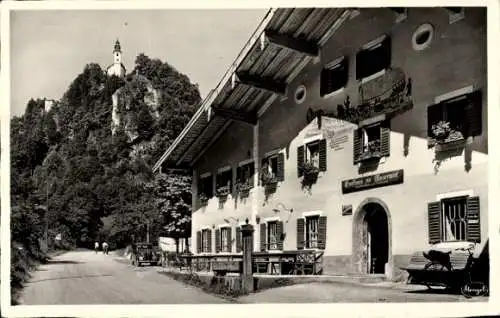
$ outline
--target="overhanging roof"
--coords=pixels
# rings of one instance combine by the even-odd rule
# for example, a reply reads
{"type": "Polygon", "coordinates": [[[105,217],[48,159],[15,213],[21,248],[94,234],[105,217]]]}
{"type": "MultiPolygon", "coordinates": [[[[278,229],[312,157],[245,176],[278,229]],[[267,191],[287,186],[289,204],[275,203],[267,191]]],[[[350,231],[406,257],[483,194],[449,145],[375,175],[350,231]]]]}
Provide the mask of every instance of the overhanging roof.
{"type": "Polygon", "coordinates": [[[157,171],[165,162],[170,167],[191,166],[218,138],[234,120],[241,120],[253,125],[277,97],[286,95],[286,87],[310,61],[319,54],[320,49],[328,39],[349,16],[351,11],[347,8],[281,8],[270,9],[216,88],[211,91],[184,129],[153,167],[153,171],[157,171]]]}

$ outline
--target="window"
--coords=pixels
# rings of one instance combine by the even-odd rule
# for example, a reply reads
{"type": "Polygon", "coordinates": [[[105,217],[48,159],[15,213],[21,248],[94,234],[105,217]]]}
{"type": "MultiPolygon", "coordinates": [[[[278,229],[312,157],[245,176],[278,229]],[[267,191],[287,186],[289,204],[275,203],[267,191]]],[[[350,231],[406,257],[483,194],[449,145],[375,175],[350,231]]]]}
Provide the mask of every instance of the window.
{"type": "Polygon", "coordinates": [[[363,154],[364,153],[369,152],[380,151],[380,144],[381,130],[379,125],[373,125],[375,126],[366,127],[361,129],[362,133],[363,154]]]}
{"type": "Polygon", "coordinates": [[[453,241],[466,241],[481,242],[480,223],[480,206],[479,197],[463,196],[441,199],[440,201],[432,202],[428,204],[429,240],[429,244],[435,244],[440,242],[453,241]]]}
{"type": "Polygon", "coordinates": [[[283,250],[283,239],[284,241],[283,232],[283,222],[278,220],[268,220],[270,221],[260,223],[260,251],[273,250],[283,250]]]}
{"type": "Polygon", "coordinates": [[[217,252],[231,252],[231,227],[221,227],[223,228],[220,228],[218,235],[219,233],[218,243],[220,242],[220,244],[218,244],[218,249],[217,252]]]}
{"type": "Polygon", "coordinates": [[[318,248],[319,228],[319,216],[309,216],[311,217],[306,217],[306,248],[318,248]]]}
{"type": "Polygon", "coordinates": [[[311,163],[314,167],[319,168],[319,141],[315,141],[315,142],[308,143],[306,146],[306,154],[305,152],[306,158],[306,163],[311,163]]]}
{"type": "Polygon", "coordinates": [[[237,168],[237,182],[241,185],[247,185],[248,187],[252,187],[253,185],[254,167],[254,163],[250,162],[237,168]]]}
{"type": "Polygon", "coordinates": [[[211,251],[211,237],[210,233],[211,231],[207,229],[205,229],[201,231],[201,252],[206,253],[210,253],[211,251]]]}
{"type": "Polygon", "coordinates": [[[263,185],[273,184],[279,181],[284,181],[284,153],[278,153],[266,157],[262,160],[261,165],[261,181],[263,185]]]}
{"type": "Polygon", "coordinates": [[[267,241],[268,249],[271,250],[277,250],[278,248],[278,239],[279,241],[278,232],[278,224],[277,220],[272,222],[267,222],[267,241]]]}
{"type": "Polygon", "coordinates": [[[309,215],[302,218],[297,219],[297,249],[301,250],[305,248],[308,249],[325,249],[326,247],[327,221],[327,217],[317,214],[313,215],[309,215]]]}
{"type": "Polygon", "coordinates": [[[231,169],[224,171],[217,174],[216,180],[217,190],[216,188],[217,194],[217,195],[222,196],[227,195],[232,192],[232,169],[231,169]]]}
{"type": "Polygon", "coordinates": [[[212,175],[208,175],[201,178],[200,177],[199,186],[199,197],[202,202],[204,202],[209,199],[213,196],[213,180],[212,175]]]}
{"type": "Polygon", "coordinates": [[[479,136],[482,132],[482,98],[480,90],[449,99],[428,107],[427,113],[428,117],[428,136],[431,140],[445,143],[462,139],[473,136],[479,136]]]}
{"type": "Polygon", "coordinates": [[[466,213],[467,207],[467,203],[466,198],[455,198],[451,199],[443,200],[442,202],[443,216],[442,214],[443,221],[442,225],[443,241],[464,241],[467,237],[466,233],[467,217],[466,213]]]}
{"type": "Polygon", "coordinates": [[[452,24],[461,20],[464,19],[464,8],[462,7],[446,7],[449,13],[449,24],[452,24]]]}
{"type": "Polygon", "coordinates": [[[297,89],[295,93],[295,102],[298,104],[300,104],[304,102],[306,98],[307,94],[306,96],[307,91],[305,86],[304,85],[300,85],[297,89]]]}
{"type": "Polygon", "coordinates": [[[242,245],[243,243],[243,238],[241,228],[239,225],[237,228],[236,226],[236,252],[241,252],[243,247],[242,245]]]}
{"type": "Polygon", "coordinates": [[[348,79],[348,64],[346,58],[341,58],[340,61],[334,61],[331,65],[327,65],[322,69],[320,77],[320,96],[324,96],[331,93],[336,91],[346,86],[348,79]]]}
{"type": "Polygon", "coordinates": [[[314,141],[306,144],[306,145],[298,147],[297,152],[297,162],[298,176],[301,177],[306,171],[310,171],[311,166],[315,168],[314,170],[321,171],[327,171],[327,159],[326,142],[325,138],[320,140],[314,141]]]}
{"type": "Polygon", "coordinates": [[[388,36],[384,36],[379,40],[375,40],[375,44],[371,44],[367,47],[358,52],[356,56],[356,79],[360,80],[368,77],[386,69],[390,67],[391,63],[391,38],[388,36]]]}
{"type": "Polygon", "coordinates": [[[385,157],[390,155],[390,134],[389,121],[385,121],[360,128],[354,132],[354,164],[358,163],[362,161],[371,159],[385,157]]]}

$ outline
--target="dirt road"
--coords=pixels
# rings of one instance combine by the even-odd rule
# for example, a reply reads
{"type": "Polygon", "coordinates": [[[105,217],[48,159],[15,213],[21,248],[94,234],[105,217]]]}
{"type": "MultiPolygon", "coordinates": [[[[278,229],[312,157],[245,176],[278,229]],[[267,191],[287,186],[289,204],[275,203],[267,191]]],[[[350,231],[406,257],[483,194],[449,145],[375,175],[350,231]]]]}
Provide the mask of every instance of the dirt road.
{"type": "Polygon", "coordinates": [[[38,271],[34,272],[32,278],[23,291],[20,300],[22,305],[64,305],[87,304],[182,304],[205,303],[225,303],[224,299],[211,295],[193,287],[185,285],[157,272],[158,267],[142,267],[138,268],[116,261],[114,255],[96,254],[92,251],[74,251],[55,257],[49,264],[41,266],[38,271]]]}

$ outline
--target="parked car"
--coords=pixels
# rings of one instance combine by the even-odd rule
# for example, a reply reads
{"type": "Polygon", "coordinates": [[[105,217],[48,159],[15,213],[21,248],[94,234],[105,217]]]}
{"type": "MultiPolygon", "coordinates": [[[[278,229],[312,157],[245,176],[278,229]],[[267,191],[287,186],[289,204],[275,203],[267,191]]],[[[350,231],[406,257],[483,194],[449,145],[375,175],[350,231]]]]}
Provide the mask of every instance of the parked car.
{"type": "Polygon", "coordinates": [[[147,264],[155,266],[161,264],[161,258],[158,252],[151,243],[135,243],[132,247],[132,254],[131,261],[132,265],[137,266],[142,266],[142,264],[147,264]]]}

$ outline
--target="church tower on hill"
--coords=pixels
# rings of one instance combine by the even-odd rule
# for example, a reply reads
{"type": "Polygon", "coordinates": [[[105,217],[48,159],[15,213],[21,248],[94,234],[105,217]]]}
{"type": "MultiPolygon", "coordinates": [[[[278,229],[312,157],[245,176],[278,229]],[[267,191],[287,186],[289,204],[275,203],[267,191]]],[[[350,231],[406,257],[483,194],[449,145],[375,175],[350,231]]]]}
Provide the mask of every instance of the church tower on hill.
{"type": "Polygon", "coordinates": [[[114,60],[113,64],[108,67],[106,71],[108,76],[116,75],[117,76],[121,78],[122,78],[126,75],[126,70],[122,62],[122,55],[121,46],[119,40],[117,39],[114,46],[113,54],[114,60]]]}

